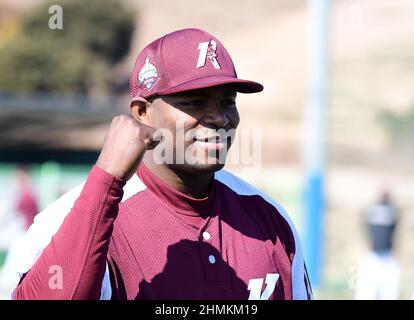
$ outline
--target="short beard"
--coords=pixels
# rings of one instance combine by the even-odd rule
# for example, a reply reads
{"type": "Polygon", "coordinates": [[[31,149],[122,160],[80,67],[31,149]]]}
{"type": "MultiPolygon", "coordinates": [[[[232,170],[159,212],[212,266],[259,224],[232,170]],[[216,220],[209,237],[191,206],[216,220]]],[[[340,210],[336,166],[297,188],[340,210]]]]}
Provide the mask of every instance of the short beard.
{"type": "Polygon", "coordinates": [[[183,164],[167,164],[168,167],[175,172],[184,174],[189,175],[193,175],[197,176],[201,175],[212,174],[217,171],[221,170],[224,166],[225,164],[220,163],[210,164],[189,164],[185,163],[183,164]]]}

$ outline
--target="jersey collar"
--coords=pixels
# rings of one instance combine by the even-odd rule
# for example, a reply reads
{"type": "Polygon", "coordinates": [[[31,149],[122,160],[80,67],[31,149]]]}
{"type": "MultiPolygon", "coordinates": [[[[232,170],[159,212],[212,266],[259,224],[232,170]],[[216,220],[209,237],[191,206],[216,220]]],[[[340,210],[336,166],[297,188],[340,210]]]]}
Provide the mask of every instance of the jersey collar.
{"type": "Polygon", "coordinates": [[[153,174],[149,168],[148,168],[142,161],[137,170],[137,174],[141,180],[153,194],[171,209],[179,213],[187,215],[204,217],[209,215],[212,209],[212,208],[216,194],[216,184],[214,178],[211,188],[210,193],[207,197],[199,199],[200,198],[194,198],[184,194],[172,188],[165,182],[153,174]]]}

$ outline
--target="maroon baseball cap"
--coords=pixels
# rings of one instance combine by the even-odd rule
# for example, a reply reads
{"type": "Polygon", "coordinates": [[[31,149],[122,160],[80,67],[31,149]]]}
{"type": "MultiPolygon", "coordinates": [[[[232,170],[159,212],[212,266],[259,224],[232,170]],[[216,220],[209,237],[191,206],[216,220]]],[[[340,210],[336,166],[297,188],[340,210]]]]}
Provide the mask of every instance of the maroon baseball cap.
{"type": "Polygon", "coordinates": [[[198,29],[191,28],[175,31],[160,38],[151,43],[141,51],[136,60],[130,79],[130,94],[132,99],[139,96],[146,98],[157,95],[162,95],[228,84],[232,84],[237,92],[246,93],[253,93],[263,91],[263,86],[259,83],[238,78],[231,57],[220,41],[208,32],[198,29]]]}

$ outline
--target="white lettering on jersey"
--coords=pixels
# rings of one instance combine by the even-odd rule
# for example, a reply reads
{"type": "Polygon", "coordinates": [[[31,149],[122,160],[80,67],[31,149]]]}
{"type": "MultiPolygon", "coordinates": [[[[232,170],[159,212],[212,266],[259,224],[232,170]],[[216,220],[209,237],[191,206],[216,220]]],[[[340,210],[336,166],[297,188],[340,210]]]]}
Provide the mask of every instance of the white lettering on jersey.
{"type": "Polygon", "coordinates": [[[271,295],[274,291],[276,286],[276,284],[279,278],[279,274],[272,273],[266,275],[266,287],[262,294],[261,291],[263,284],[263,278],[253,279],[249,279],[248,289],[250,293],[248,300],[269,300],[269,299],[271,295]]]}
{"type": "Polygon", "coordinates": [[[198,47],[199,53],[198,61],[197,64],[197,68],[199,68],[205,66],[206,61],[207,57],[211,62],[213,65],[215,69],[221,69],[221,68],[216,58],[217,56],[216,51],[217,47],[217,43],[213,40],[209,41],[211,42],[206,42],[200,43],[198,47]]]}

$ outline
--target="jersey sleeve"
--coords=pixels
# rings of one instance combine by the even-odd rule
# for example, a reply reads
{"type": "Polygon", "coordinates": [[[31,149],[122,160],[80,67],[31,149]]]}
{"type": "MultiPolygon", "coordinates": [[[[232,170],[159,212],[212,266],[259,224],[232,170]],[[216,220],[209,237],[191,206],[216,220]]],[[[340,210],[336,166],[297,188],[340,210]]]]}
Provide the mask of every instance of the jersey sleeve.
{"type": "Polygon", "coordinates": [[[16,285],[11,294],[11,299],[110,299],[111,295],[108,266],[106,261],[110,237],[112,232],[113,222],[117,215],[119,203],[122,199],[125,182],[112,176],[95,165],[91,171],[85,184],[79,186],[70,191],[37,215],[34,222],[28,231],[21,250],[20,259],[17,264],[16,285]]]}
{"type": "Polygon", "coordinates": [[[294,245],[295,249],[295,253],[293,259],[291,268],[292,286],[292,296],[293,300],[313,300],[313,295],[311,285],[308,276],[304,259],[302,246],[300,238],[295,226],[291,220],[289,216],[283,207],[275,201],[264,195],[262,195],[268,203],[275,207],[287,222],[290,228],[293,235],[294,245]]]}

